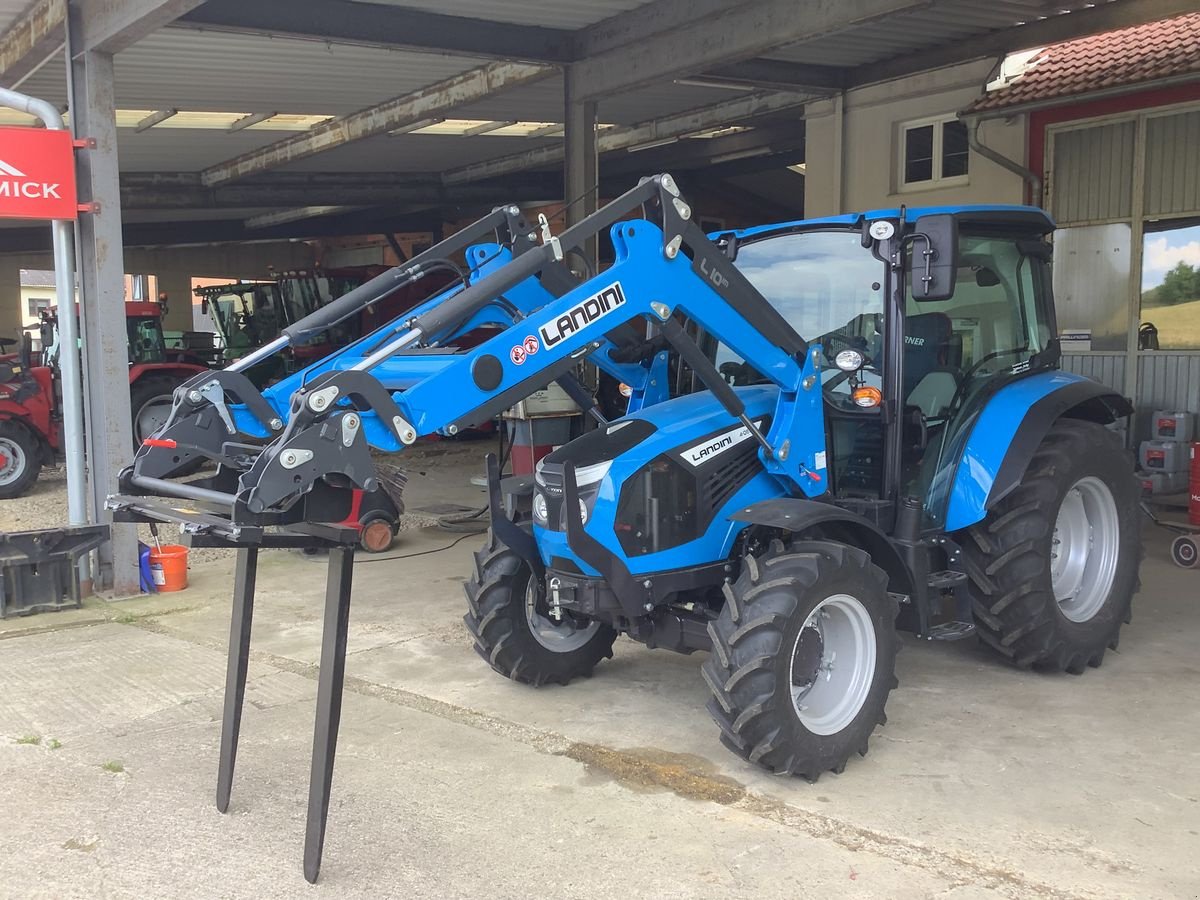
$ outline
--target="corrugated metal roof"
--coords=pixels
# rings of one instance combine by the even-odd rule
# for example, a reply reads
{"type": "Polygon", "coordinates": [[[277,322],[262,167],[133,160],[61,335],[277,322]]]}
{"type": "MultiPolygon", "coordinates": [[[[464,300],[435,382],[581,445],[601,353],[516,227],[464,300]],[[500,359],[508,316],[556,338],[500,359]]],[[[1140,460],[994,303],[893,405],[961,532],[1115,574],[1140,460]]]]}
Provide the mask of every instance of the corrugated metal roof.
{"type": "MultiPolygon", "coordinates": [[[[129,108],[166,108],[254,112],[271,111],[311,114],[342,115],[418,89],[481,65],[477,59],[292,39],[167,28],[153,34],[115,57],[116,94],[118,106],[129,108]]],[[[62,66],[52,61],[25,84],[26,89],[52,100],[66,99],[65,76],[62,66]]]]}
{"type": "MultiPolygon", "coordinates": [[[[508,23],[534,25],[571,30],[581,28],[618,14],[646,5],[644,0],[557,0],[553,3],[542,0],[439,0],[434,11],[444,14],[508,23]]],[[[424,6],[411,0],[370,0],[375,4],[397,6],[424,6]]]]}
{"type": "MultiPolygon", "coordinates": [[[[598,114],[600,121],[618,124],[631,124],[667,114],[707,105],[736,97],[739,92],[718,88],[709,88],[667,83],[638,90],[603,100],[599,105],[598,114]]],[[[563,118],[563,79],[557,76],[517,88],[459,108],[455,113],[458,117],[499,120],[517,119],[524,120],[561,122],[563,118]]]]}
{"type": "Polygon", "coordinates": [[[1101,5],[1112,0],[1062,0],[1051,6],[1043,0],[956,0],[936,3],[930,8],[891,16],[843,31],[790,45],[767,54],[772,58],[811,64],[855,67],[927,48],[953,44],[995,30],[1014,26],[1083,7],[1101,5]]]}

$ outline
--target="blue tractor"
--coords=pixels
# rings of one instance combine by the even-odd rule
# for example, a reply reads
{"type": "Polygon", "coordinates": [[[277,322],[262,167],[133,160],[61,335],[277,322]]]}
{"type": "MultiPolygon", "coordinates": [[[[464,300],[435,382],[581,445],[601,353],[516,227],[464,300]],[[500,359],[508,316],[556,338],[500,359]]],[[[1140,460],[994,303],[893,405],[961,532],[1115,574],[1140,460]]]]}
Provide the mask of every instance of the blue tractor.
{"type": "Polygon", "coordinates": [[[177,392],[171,418],[122,475],[122,503],[147,517],[169,517],[149,494],[206,508],[203,528],[237,529],[335,520],[346,494],[380,489],[370,450],[398,451],[430,433],[452,434],[496,414],[551,381],[560,382],[596,420],[596,427],[544,458],[533,478],[505,478],[489,458],[491,531],[468,583],[466,623],[480,655],[502,675],[534,686],[589,675],[622,633],[651,647],[709,652],[701,667],[722,740],[733,752],[774,772],[815,778],[865,751],[894,686],[898,628],[932,641],[977,637],[1016,666],[1077,673],[1099,664],[1129,618],[1140,559],[1138,493],[1130,460],[1112,426],[1133,412],[1127,400],[1092,381],[1060,370],[1050,270],[1052,220],[1035,207],[992,206],[883,210],[705,236],[670,176],[653,177],[557,236],[507,207],[289,328],[279,341],[222,373],[207,373],[177,392]],[[260,394],[240,372],[267,354],[351,314],[431,270],[452,270],[460,282],[396,322],[260,394]],[[597,407],[574,375],[584,360],[623,386],[629,408],[613,418],[597,407]],[[607,230],[614,262],[595,272],[581,249],[607,230]],[[197,482],[170,481],[199,457],[219,462],[216,476],[197,482]],[[455,347],[455,338],[482,326],[492,334],[469,350],[455,347]]]}

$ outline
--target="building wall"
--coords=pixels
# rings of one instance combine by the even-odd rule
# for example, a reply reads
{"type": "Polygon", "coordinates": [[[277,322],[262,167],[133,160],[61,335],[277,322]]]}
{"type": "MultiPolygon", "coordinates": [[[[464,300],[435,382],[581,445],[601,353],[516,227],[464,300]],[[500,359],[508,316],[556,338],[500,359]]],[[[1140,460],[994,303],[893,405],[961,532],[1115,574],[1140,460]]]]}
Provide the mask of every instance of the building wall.
{"type": "MultiPolygon", "coordinates": [[[[930,205],[946,203],[1024,203],[1026,186],[1020,177],[971,152],[968,164],[968,183],[920,190],[900,189],[901,126],[906,122],[944,114],[954,114],[978,98],[994,64],[985,60],[847,92],[844,96],[807,105],[806,112],[806,160],[805,217],[812,217],[900,205],[930,205]]],[[[980,133],[982,143],[1023,164],[1026,157],[1026,121],[1023,115],[1010,122],[1000,120],[984,123],[980,133]]]]}

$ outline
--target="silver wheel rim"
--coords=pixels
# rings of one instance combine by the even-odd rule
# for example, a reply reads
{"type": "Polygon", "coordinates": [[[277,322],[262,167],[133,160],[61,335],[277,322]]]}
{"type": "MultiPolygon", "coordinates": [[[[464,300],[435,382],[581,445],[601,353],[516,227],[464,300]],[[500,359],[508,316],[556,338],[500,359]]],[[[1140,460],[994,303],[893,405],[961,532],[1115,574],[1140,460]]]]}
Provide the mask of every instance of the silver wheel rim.
{"type": "Polygon", "coordinates": [[[151,398],[137,411],[136,422],[136,436],[139,442],[153,435],[166,423],[173,404],[173,397],[170,393],[151,398]]]}
{"type": "Polygon", "coordinates": [[[0,464],[0,485],[7,485],[18,479],[26,468],[27,462],[24,450],[15,442],[8,438],[0,438],[0,456],[3,460],[0,464]]]}
{"type": "Polygon", "coordinates": [[[527,584],[525,595],[525,604],[526,618],[531,634],[540,645],[551,652],[566,653],[574,651],[585,645],[597,631],[600,623],[592,620],[584,627],[580,628],[572,617],[564,613],[559,621],[541,614],[537,608],[538,592],[532,576],[527,584]]]}
{"type": "Polygon", "coordinates": [[[1068,620],[1079,623],[1087,622],[1103,607],[1110,594],[1115,576],[1119,554],[1120,526],[1116,503],[1108,486],[1095,476],[1087,476],[1076,482],[1064,496],[1057,517],[1051,543],[1051,578],[1053,590],[1061,612],[1068,620]]]}
{"type": "Polygon", "coordinates": [[[869,695],[874,678],[877,658],[877,640],[870,614],[860,600],[847,594],[835,594],[820,602],[809,615],[797,635],[791,654],[791,698],[796,714],[806,729],[818,735],[836,734],[849,726],[861,710],[869,695]]]}

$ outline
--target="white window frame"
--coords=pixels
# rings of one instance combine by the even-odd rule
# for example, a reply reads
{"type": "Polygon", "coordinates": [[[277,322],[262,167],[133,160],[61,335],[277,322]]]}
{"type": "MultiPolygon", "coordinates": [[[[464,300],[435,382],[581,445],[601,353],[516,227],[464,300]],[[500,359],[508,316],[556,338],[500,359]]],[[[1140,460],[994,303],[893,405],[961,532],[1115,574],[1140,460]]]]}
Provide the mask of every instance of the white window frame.
{"type": "Polygon", "coordinates": [[[968,174],[948,177],[941,177],[943,157],[943,124],[960,121],[954,113],[948,113],[899,123],[897,162],[897,180],[898,192],[909,192],[964,185],[969,184],[971,166],[970,161],[971,154],[968,149],[968,174]],[[907,132],[911,130],[933,125],[932,179],[910,182],[905,181],[906,167],[907,132]]]}

